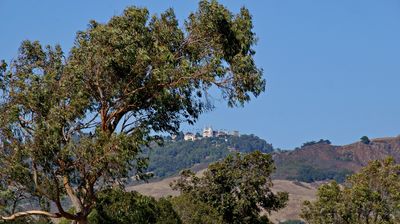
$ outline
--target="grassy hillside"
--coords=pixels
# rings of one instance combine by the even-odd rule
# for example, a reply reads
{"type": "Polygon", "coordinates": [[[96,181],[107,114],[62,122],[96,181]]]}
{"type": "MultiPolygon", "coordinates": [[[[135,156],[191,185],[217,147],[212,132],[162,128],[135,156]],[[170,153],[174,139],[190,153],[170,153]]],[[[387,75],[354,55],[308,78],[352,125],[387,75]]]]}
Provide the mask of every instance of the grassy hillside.
{"type": "Polygon", "coordinates": [[[335,179],[341,182],[349,174],[359,170],[361,167],[366,165],[368,161],[377,159],[380,160],[392,155],[398,161],[400,161],[400,137],[394,138],[388,138],[372,139],[369,144],[358,142],[343,146],[336,146],[325,143],[317,143],[305,146],[296,150],[274,153],[273,157],[277,168],[274,178],[281,179],[298,180],[308,182],[331,179],[335,179]]]}

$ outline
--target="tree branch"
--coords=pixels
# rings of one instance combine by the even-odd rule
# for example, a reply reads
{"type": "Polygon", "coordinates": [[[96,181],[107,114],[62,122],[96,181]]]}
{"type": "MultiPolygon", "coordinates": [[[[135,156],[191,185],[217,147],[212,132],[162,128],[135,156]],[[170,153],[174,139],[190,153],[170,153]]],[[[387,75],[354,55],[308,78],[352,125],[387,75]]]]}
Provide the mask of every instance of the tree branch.
{"type": "Polygon", "coordinates": [[[63,180],[64,187],[73,204],[79,213],[80,210],[81,212],[83,207],[81,202],[77,196],[76,195],[73,189],[70,185],[69,180],[67,176],[65,176],[64,175],[63,180]]]}
{"type": "Polygon", "coordinates": [[[56,175],[53,173],[52,177],[53,177],[54,182],[56,186],[56,194],[54,199],[52,200],[54,201],[59,211],[60,215],[68,219],[72,219],[72,220],[76,219],[76,216],[67,212],[65,212],[64,208],[62,206],[60,199],[60,191],[56,175]]]}
{"type": "Polygon", "coordinates": [[[14,215],[8,216],[1,216],[1,219],[6,220],[14,220],[19,217],[29,216],[34,215],[41,215],[53,218],[59,218],[62,216],[58,213],[52,213],[44,211],[38,210],[29,210],[31,211],[19,212],[12,214],[14,215]]]}

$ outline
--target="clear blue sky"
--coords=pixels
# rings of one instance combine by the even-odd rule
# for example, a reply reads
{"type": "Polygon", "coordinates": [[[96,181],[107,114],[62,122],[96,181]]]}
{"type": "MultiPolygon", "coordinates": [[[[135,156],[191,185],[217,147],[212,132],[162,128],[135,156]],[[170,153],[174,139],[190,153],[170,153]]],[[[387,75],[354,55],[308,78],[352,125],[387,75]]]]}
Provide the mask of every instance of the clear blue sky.
{"type": "MultiPolygon", "coordinates": [[[[238,1],[220,1],[236,13],[243,4],[249,8],[254,17],[255,30],[259,39],[256,57],[257,64],[264,69],[267,82],[267,89],[265,93],[242,108],[229,109],[217,99],[215,111],[203,115],[195,127],[184,126],[184,130],[195,130],[211,123],[215,128],[236,129],[244,133],[253,133],[271,142],[274,146],[286,149],[293,148],[308,140],[329,139],[335,144],[346,144],[358,140],[363,134],[371,137],[394,136],[400,134],[400,0],[394,0],[342,0],[328,1],[306,0],[257,0],[238,1]]],[[[40,1],[0,0],[0,17],[1,21],[0,40],[0,58],[11,60],[16,55],[20,42],[25,39],[38,40],[46,44],[60,43],[66,51],[72,46],[76,31],[85,29],[90,18],[105,23],[111,16],[120,14],[125,7],[131,5],[147,6],[152,13],[158,13],[169,7],[173,7],[181,21],[198,6],[196,1],[181,0],[169,1],[124,1],[76,0],[64,1],[44,0],[40,1]]]]}

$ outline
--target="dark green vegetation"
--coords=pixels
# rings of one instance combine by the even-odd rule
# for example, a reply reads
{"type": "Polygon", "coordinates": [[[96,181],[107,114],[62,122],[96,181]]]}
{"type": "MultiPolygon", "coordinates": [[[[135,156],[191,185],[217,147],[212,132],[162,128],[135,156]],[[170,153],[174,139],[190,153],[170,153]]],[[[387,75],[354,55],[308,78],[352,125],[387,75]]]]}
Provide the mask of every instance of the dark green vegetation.
{"type": "MultiPolygon", "coordinates": [[[[164,198],[157,200],[151,197],[145,196],[135,192],[126,192],[117,188],[115,189],[108,189],[98,193],[98,200],[95,207],[89,215],[88,218],[88,223],[93,224],[182,224],[181,219],[175,211],[170,201],[164,198]]],[[[59,224],[71,224],[72,220],[62,219],[59,224]]],[[[74,210],[73,207],[70,211],[74,210]]]]}
{"type": "MultiPolygon", "coordinates": [[[[295,176],[288,176],[287,179],[289,180],[293,180],[310,183],[313,182],[317,181],[330,180],[334,180],[340,183],[344,182],[347,176],[353,173],[352,171],[344,169],[336,169],[338,170],[330,169],[320,169],[307,165],[299,165],[297,169],[297,175],[295,176]]],[[[284,170],[284,167],[280,168],[284,170]]]]}
{"type": "Polygon", "coordinates": [[[261,209],[267,212],[276,211],[285,207],[288,198],[288,194],[284,192],[273,193],[271,190],[272,184],[270,176],[275,169],[271,155],[256,151],[246,155],[236,154],[230,155],[222,161],[211,164],[201,177],[197,177],[194,173],[189,170],[182,171],[179,179],[172,184],[173,189],[178,189],[181,193],[182,197],[189,197],[191,201],[204,203],[210,206],[221,219],[222,223],[237,224],[246,224],[268,223],[268,219],[267,215],[260,215],[261,209]]]}
{"type": "MultiPolygon", "coordinates": [[[[119,16],[115,16],[106,23],[91,21],[86,30],[78,32],[73,46],[68,55],[64,54],[60,46],[43,46],[37,41],[23,41],[15,60],[8,65],[2,62],[0,68],[0,163],[0,190],[16,195],[22,192],[23,199],[37,205],[34,209],[24,212],[26,208],[19,206],[10,214],[0,211],[2,220],[12,220],[22,217],[37,215],[49,218],[64,218],[85,224],[98,199],[98,193],[121,183],[134,172],[139,180],[145,178],[146,159],[140,157],[142,147],[158,139],[153,133],[177,133],[182,122],[194,123],[202,113],[212,109],[212,104],[206,96],[211,88],[219,90],[229,106],[240,106],[264,91],[265,85],[261,70],[255,64],[253,47],[256,40],[249,11],[244,7],[236,15],[215,1],[200,1],[198,10],[190,14],[183,24],[179,24],[172,8],[159,15],[151,16],[146,8],[129,7],[119,16]],[[62,200],[67,197],[76,209],[72,212],[63,207],[62,200]],[[55,207],[55,212],[49,212],[50,201],[55,207]]],[[[15,203],[22,202],[19,198],[1,206],[9,208],[15,203]]]]}
{"type": "Polygon", "coordinates": [[[341,188],[336,182],[323,185],[318,189],[317,200],[314,202],[305,201],[301,216],[310,224],[335,224],[339,223],[360,224],[378,224],[382,223],[389,224],[400,223],[400,213],[399,211],[400,197],[399,191],[400,187],[400,165],[395,164],[393,158],[389,158],[383,161],[372,161],[364,168],[360,172],[353,175],[348,178],[341,188]]]}
{"type": "Polygon", "coordinates": [[[269,153],[273,151],[273,147],[264,140],[252,135],[243,135],[239,137],[233,136],[206,138],[200,140],[190,141],[165,141],[165,145],[161,146],[154,145],[151,149],[147,149],[144,154],[149,156],[149,164],[148,171],[154,173],[155,177],[161,178],[177,174],[181,170],[193,167],[196,164],[207,164],[224,158],[229,154],[235,151],[246,153],[258,150],[264,153],[269,153]]]}
{"type": "Polygon", "coordinates": [[[116,224],[114,223],[122,224],[143,223],[166,224],[180,224],[181,221],[178,215],[174,210],[171,203],[166,199],[162,198],[158,200],[150,197],[141,195],[136,192],[125,192],[121,190],[107,190],[99,194],[99,199],[95,209],[95,214],[92,219],[96,219],[96,223],[109,224],[116,224]]]}
{"type": "Polygon", "coordinates": [[[201,224],[205,223],[210,224],[222,224],[223,222],[222,217],[218,214],[217,210],[210,205],[199,200],[188,194],[185,194],[175,197],[169,199],[173,205],[174,208],[178,214],[184,224],[201,224]]]}
{"type": "Polygon", "coordinates": [[[318,141],[313,141],[307,142],[302,144],[301,148],[303,148],[307,146],[311,146],[317,144],[329,144],[330,146],[331,142],[328,140],[321,139],[318,141]]]}
{"type": "Polygon", "coordinates": [[[362,136],[360,139],[361,142],[365,144],[370,144],[371,141],[370,140],[367,136],[362,136]]]}

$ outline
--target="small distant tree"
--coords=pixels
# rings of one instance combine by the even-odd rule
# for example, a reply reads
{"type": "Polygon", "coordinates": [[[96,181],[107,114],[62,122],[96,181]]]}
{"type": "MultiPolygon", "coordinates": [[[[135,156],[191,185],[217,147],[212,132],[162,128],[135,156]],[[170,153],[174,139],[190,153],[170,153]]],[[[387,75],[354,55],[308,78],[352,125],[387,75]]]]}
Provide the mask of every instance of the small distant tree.
{"type": "Polygon", "coordinates": [[[302,144],[301,148],[308,147],[306,146],[311,146],[317,144],[317,142],[315,141],[308,141],[310,142],[306,142],[302,144]]]}
{"type": "Polygon", "coordinates": [[[369,163],[367,167],[363,168],[360,172],[349,177],[342,187],[335,182],[323,185],[318,189],[317,198],[315,202],[306,201],[302,210],[301,217],[311,224],[335,224],[339,223],[360,224],[382,224],[380,223],[391,224],[400,223],[400,213],[399,209],[400,201],[400,196],[399,192],[400,186],[400,165],[396,164],[393,158],[389,158],[383,161],[373,161],[369,163]]]}
{"type": "Polygon", "coordinates": [[[302,148],[309,146],[315,145],[318,144],[326,144],[330,145],[331,144],[330,140],[319,139],[321,140],[317,141],[311,141],[303,143],[301,147],[302,148]]]}
{"type": "Polygon", "coordinates": [[[327,144],[330,145],[331,143],[331,141],[327,139],[326,140],[322,139],[320,139],[317,143],[323,144],[327,144]]]}
{"type": "Polygon", "coordinates": [[[362,136],[360,139],[361,142],[365,144],[370,144],[371,141],[370,140],[367,136],[362,136]]]}
{"type": "Polygon", "coordinates": [[[189,170],[183,171],[179,179],[173,182],[172,187],[185,195],[189,195],[194,202],[199,201],[209,205],[213,208],[221,218],[223,223],[235,224],[244,223],[268,223],[268,218],[266,215],[260,216],[261,209],[267,212],[276,211],[286,206],[289,195],[285,192],[274,193],[271,191],[272,183],[270,175],[275,169],[271,155],[256,151],[246,155],[237,154],[229,156],[222,161],[211,164],[201,177],[197,177],[194,173],[189,170]]]}

